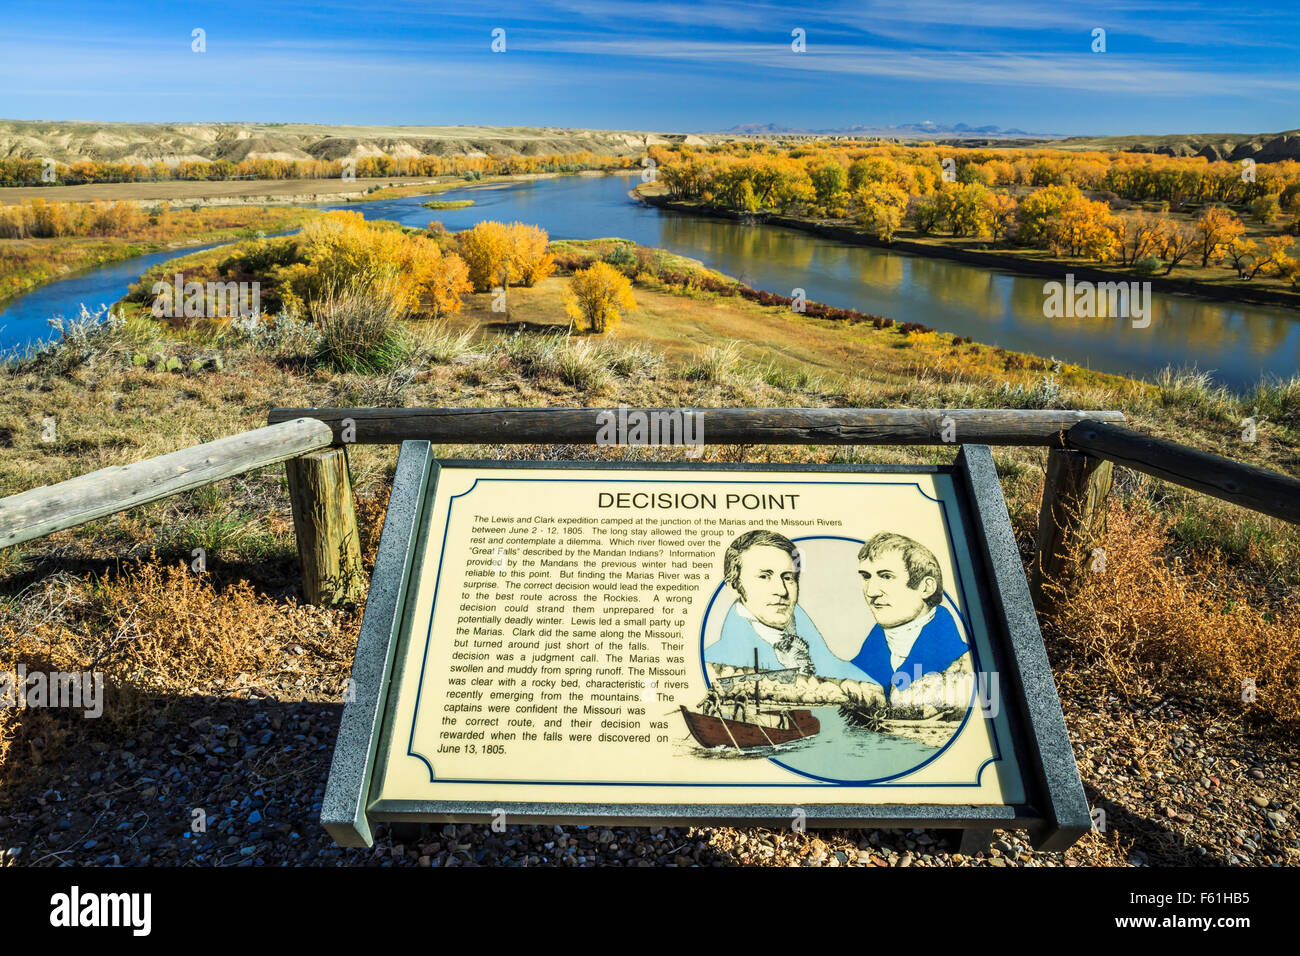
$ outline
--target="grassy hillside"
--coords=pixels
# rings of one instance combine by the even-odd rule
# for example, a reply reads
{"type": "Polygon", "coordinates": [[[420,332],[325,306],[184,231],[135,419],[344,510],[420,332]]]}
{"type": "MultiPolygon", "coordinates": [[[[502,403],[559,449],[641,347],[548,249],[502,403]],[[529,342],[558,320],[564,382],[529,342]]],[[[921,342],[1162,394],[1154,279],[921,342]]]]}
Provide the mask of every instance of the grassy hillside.
{"type": "Polygon", "coordinates": [[[1261,161],[1277,161],[1287,159],[1300,159],[1300,130],[1290,130],[1278,133],[1226,133],[1174,134],[1154,136],[1135,135],[1096,137],[1073,137],[1043,142],[1052,148],[1080,151],[1114,151],[1160,153],[1172,156],[1204,156],[1212,161],[1251,157],[1261,161]]]}
{"type": "Polygon", "coordinates": [[[648,145],[687,141],[700,144],[726,139],[721,136],[671,134],[640,131],[614,131],[573,128],[463,126],[337,126],[310,124],[202,123],[100,123],[0,120],[0,156],[49,158],[68,163],[83,160],[119,163],[142,163],[211,160],[241,161],[246,159],[323,160],[386,154],[398,158],[426,155],[536,155],[589,151],[602,154],[625,155],[644,150],[648,145]]]}

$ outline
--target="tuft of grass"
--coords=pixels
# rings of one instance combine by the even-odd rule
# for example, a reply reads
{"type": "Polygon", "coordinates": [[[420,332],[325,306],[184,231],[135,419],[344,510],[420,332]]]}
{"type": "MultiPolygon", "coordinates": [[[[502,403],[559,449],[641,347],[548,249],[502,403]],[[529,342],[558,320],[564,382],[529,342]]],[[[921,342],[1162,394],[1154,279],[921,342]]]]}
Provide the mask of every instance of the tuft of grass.
{"type": "Polygon", "coordinates": [[[503,340],[499,348],[504,362],[515,369],[523,378],[542,379],[553,376],[556,368],[556,352],[562,347],[563,337],[557,334],[545,335],[532,335],[522,332],[518,332],[503,340]]]}
{"type": "Polygon", "coordinates": [[[736,374],[740,360],[740,352],[739,343],[730,342],[725,345],[712,347],[696,356],[695,360],[689,363],[683,371],[683,378],[694,381],[702,381],[719,384],[729,381],[736,374]]]}
{"type": "Polygon", "coordinates": [[[820,377],[805,366],[800,366],[796,369],[791,369],[769,362],[767,366],[758,370],[758,374],[764,382],[772,387],[792,391],[823,390],[824,384],[820,377]]]}
{"type": "Polygon", "coordinates": [[[452,331],[444,321],[438,320],[428,325],[420,327],[413,333],[412,358],[414,362],[430,361],[440,364],[445,364],[470,351],[474,341],[474,334],[472,330],[452,331]]]}
{"type": "Polygon", "coordinates": [[[586,341],[569,341],[555,352],[555,371],[558,378],[566,384],[584,391],[599,391],[608,383],[609,377],[607,349],[594,345],[586,341]]]}
{"type": "Polygon", "coordinates": [[[654,378],[663,367],[665,361],[662,354],[642,345],[632,345],[619,348],[609,347],[608,364],[609,370],[615,374],[630,377],[643,377],[654,378]]]}
{"type": "Polygon", "coordinates": [[[1155,376],[1154,383],[1160,403],[1166,407],[1176,407],[1196,410],[1212,419],[1233,419],[1239,411],[1239,404],[1231,392],[1225,387],[1215,384],[1210,373],[1193,368],[1176,369],[1172,367],[1167,367],[1155,376]]]}
{"type": "Polygon", "coordinates": [[[403,322],[409,316],[394,282],[382,281],[367,285],[353,285],[331,290],[311,305],[311,312],[320,340],[315,356],[316,363],[338,371],[366,374],[386,373],[401,364],[410,355],[410,346],[403,322]]]}
{"type": "Polygon", "coordinates": [[[561,334],[533,335],[520,332],[508,337],[500,347],[505,363],[526,378],[541,381],[552,379],[584,391],[599,391],[609,382],[611,360],[614,350],[605,344],[595,344],[581,339],[575,340],[561,334]]]}
{"type": "Polygon", "coordinates": [[[1287,380],[1266,380],[1261,382],[1247,402],[1253,414],[1264,417],[1275,423],[1300,428],[1300,375],[1296,375],[1287,380]]]}

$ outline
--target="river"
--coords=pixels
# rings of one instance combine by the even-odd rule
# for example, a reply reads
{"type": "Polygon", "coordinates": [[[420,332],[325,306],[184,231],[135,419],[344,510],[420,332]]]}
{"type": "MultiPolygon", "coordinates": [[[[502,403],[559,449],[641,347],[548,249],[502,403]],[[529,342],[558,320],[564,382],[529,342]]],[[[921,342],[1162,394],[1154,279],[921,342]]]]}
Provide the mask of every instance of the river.
{"type": "MultiPolygon", "coordinates": [[[[463,209],[433,210],[422,207],[425,196],[333,207],[359,210],[367,219],[389,219],[419,227],[438,219],[451,230],[464,229],[485,218],[542,225],[553,239],[624,238],[691,257],[758,288],[789,295],[798,287],[812,300],[923,324],[1011,350],[1028,352],[1118,374],[1149,377],[1168,365],[1211,371],[1216,380],[1241,391],[1265,377],[1288,378],[1300,371],[1300,313],[1280,307],[1221,302],[1174,294],[1153,293],[1148,327],[1136,328],[1126,319],[1048,318],[1044,316],[1044,278],[1016,275],[943,259],[934,259],[844,243],[781,227],[746,224],[661,210],[629,200],[628,192],[638,180],[631,176],[579,176],[469,187],[439,194],[438,200],[473,199],[476,205],[463,209]]],[[[90,307],[116,301],[147,266],[179,254],[167,251],[107,266],[49,284],[0,308],[0,350],[50,336],[47,319],[54,315],[76,316],[81,302],[90,307]]]]}

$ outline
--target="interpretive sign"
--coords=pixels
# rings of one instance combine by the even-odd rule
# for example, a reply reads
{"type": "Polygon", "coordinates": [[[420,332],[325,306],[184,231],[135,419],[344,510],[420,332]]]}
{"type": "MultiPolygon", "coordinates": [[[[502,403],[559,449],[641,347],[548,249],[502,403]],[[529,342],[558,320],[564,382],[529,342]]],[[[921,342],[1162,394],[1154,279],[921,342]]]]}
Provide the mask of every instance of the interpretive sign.
{"type": "Polygon", "coordinates": [[[996,826],[1030,828],[1039,844],[1062,848],[1088,829],[1090,820],[988,449],[967,445],[954,466],[781,466],[433,461],[424,442],[403,447],[322,818],[340,844],[365,844],[373,821],[476,820],[654,823],[727,821],[783,825],[928,825],[986,831],[996,826]]]}

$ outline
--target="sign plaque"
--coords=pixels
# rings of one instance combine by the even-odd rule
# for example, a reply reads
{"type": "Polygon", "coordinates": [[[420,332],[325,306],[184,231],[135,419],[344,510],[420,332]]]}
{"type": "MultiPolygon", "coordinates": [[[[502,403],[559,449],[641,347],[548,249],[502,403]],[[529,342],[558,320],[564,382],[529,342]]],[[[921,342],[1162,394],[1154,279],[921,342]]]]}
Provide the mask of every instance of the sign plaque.
{"type": "Polygon", "coordinates": [[[653,824],[725,822],[782,826],[934,826],[986,833],[995,827],[1027,827],[1038,846],[1060,850],[1089,829],[1089,816],[1001,494],[986,447],[966,445],[953,466],[833,466],[435,461],[426,442],[406,442],[399,462],[323,811],[323,822],[341,845],[366,845],[377,821],[483,821],[653,824]]]}

